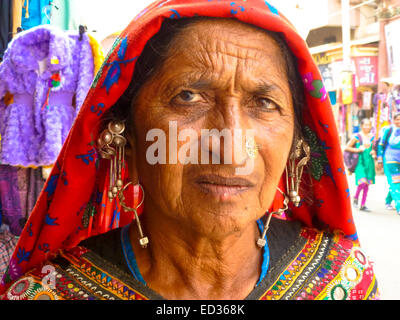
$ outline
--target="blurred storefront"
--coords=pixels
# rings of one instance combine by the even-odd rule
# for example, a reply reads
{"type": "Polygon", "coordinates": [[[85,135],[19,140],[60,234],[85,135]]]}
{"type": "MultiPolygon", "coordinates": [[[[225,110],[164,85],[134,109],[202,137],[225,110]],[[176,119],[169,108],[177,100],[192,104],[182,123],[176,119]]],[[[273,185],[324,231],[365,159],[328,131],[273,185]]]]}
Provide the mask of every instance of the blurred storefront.
{"type": "Polygon", "coordinates": [[[376,121],[377,135],[379,134],[380,129],[387,125],[391,124],[394,114],[400,110],[400,94],[399,90],[400,80],[400,45],[398,38],[400,31],[400,0],[385,0],[380,2],[378,13],[379,23],[379,58],[378,62],[379,66],[379,75],[378,93],[374,98],[376,105],[375,116],[378,120],[376,121]]]}
{"type": "Polygon", "coordinates": [[[343,60],[344,40],[342,36],[343,28],[341,17],[341,0],[326,0],[325,4],[329,9],[324,23],[316,28],[311,29],[307,37],[307,41],[314,58],[318,65],[333,106],[337,122],[337,126],[342,142],[346,143],[352,134],[359,131],[359,125],[362,119],[369,118],[373,121],[373,129],[378,137],[382,127],[391,124],[394,113],[400,110],[400,43],[397,38],[400,33],[400,0],[364,1],[350,0],[349,12],[350,43],[346,42],[350,49],[350,66],[344,66],[343,60]]]}
{"type": "Polygon", "coordinates": [[[350,134],[359,130],[359,123],[361,119],[374,117],[373,95],[377,92],[378,78],[378,43],[376,38],[370,38],[368,43],[357,43],[353,44],[351,52],[351,65],[350,70],[346,70],[343,63],[343,55],[341,45],[332,47],[328,50],[316,53],[314,52],[313,57],[317,63],[333,106],[339,132],[342,140],[346,141],[350,134]]]}

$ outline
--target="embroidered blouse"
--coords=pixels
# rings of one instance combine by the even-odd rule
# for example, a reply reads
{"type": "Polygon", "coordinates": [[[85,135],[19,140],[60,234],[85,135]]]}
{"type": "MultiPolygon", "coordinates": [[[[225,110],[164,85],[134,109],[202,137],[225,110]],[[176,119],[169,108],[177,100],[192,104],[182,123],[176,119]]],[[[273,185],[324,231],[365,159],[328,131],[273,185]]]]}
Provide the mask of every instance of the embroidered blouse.
{"type": "MultiPolygon", "coordinates": [[[[347,300],[378,299],[377,284],[370,261],[355,242],[346,238],[340,233],[329,234],[308,228],[302,228],[298,222],[289,222],[273,218],[267,235],[270,251],[270,266],[265,277],[249,294],[246,299],[257,300],[347,300]]],[[[62,251],[53,259],[30,271],[12,285],[3,296],[3,300],[30,300],[45,299],[76,300],[133,300],[164,299],[161,295],[154,291],[143,282],[133,276],[121,246],[121,229],[116,229],[105,234],[94,237],[82,242],[79,246],[67,251],[62,251]]]]}

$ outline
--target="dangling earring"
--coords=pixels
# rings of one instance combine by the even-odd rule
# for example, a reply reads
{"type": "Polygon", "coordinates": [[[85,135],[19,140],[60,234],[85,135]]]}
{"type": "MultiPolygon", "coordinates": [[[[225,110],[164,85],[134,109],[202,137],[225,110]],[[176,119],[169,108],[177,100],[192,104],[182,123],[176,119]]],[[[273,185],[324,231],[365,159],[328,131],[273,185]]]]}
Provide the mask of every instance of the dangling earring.
{"type": "Polygon", "coordinates": [[[99,152],[102,158],[110,159],[110,167],[109,176],[110,180],[109,184],[108,197],[110,201],[115,198],[117,194],[121,189],[123,185],[122,176],[122,170],[124,166],[125,156],[125,152],[126,138],[122,134],[125,129],[125,125],[123,122],[111,121],[108,125],[107,129],[103,131],[98,139],[99,152]]]}
{"type": "Polygon", "coordinates": [[[137,211],[138,208],[143,204],[145,195],[144,190],[140,183],[138,183],[138,184],[142,191],[143,195],[141,202],[134,208],[128,207],[125,203],[125,197],[123,193],[129,185],[133,184],[132,182],[128,182],[118,193],[118,196],[121,207],[127,212],[133,212],[134,214],[139,233],[140,237],[139,242],[142,247],[142,248],[146,248],[149,242],[149,241],[148,237],[144,236],[141,225],[139,217],[137,211]]]}
{"type": "Polygon", "coordinates": [[[308,144],[303,140],[299,140],[296,145],[295,151],[290,154],[288,164],[285,169],[286,173],[286,181],[287,189],[289,192],[289,199],[293,202],[296,207],[298,207],[301,200],[299,193],[299,187],[304,167],[308,162],[310,158],[310,148],[308,144]],[[300,158],[300,159],[296,165],[296,160],[300,158]]]}
{"type": "Polygon", "coordinates": [[[280,216],[288,209],[289,198],[288,197],[284,192],[277,187],[277,188],[282,194],[284,196],[283,207],[278,210],[279,211],[269,213],[267,220],[264,226],[263,232],[261,236],[257,241],[257,246],[261,248],[263,248],[266,244],[266,239],[265,239],[267,231],[268,231],[270,222],[273,214],[280,216]]]}
{"type": "Polygon", "coordinates": [[[131,182],[127,183],[124,187],[122,177],[122,170],[125,166],[125,147],[127,142],[126,138],[122,135],[125,130],[125,125],[123,122],[111,121],[106,128],[100,135],[98,139],[99,152],[102,158],[108,159],[110,160],[109,183],[108,197],[111,202],[117,195],[121,206],[126,212],[133,212],[135,217],[140,236],[139,242],[142,247],[146,248],[149,242],[148,238],[143,235],[143,233],[139,217],[136,210],[141,206],[144,201],[144,190],[140,183],[137,183],[142,190],[143,194],[142,201],[134,208],[128,207],[125,202],[125,197],[123,193],[129,185],[134,184],[131,182]]]}

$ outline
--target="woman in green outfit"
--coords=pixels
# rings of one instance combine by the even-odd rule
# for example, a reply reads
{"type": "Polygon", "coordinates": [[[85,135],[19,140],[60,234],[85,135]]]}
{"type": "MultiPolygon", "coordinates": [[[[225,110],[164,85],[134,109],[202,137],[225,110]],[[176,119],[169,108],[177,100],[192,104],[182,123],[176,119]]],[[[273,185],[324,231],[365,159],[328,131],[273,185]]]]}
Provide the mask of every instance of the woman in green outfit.
{"type": "Polygon", "coordinates": [[[389,186],[389,193],[386,199],[386,208],[391,209],[391,203],[394,199],[396,212],[400,215],[400,113],[396,113],[393,117],[393,122],[391,126],[384,128],[378,147],[378,167],[383,167],[389,186]]]}
{"type": "Polygon", "coordinates": [[[375,184],[375,162],[376,154],[373,148],[374,136],[371,131],[372,129],[372,122],[368,119],[363,119],[361,123],[361,132],[354,135],[347,145],[345,150],[352,152],[356,152],[360,153],[358,163],[355,170],[355,178],[357,189],[353,201],[357,207],[360,194],[363,192],[360,207],[360,211],[370,211],[365,205],[370,184],[375,184]]]}

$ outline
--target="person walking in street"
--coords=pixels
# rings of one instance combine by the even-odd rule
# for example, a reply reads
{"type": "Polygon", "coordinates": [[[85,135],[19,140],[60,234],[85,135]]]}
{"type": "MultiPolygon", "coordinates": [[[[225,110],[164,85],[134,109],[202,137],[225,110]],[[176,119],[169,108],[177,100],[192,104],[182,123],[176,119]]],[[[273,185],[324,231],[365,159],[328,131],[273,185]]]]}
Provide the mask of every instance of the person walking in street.
{"type": "Polygon", "coordinates": [[[386,198],[386,206],[388,209],[392,198],[394,200],[397,213],[400,215],[400,113],[396,113],[393,118],[393,125],[385,128],[384,127],[378,147],[378,166],[383,168],[388,181],[390,194],[386,198]]]}
{"type": "Polygon", "coordinates": [[[385,206],[386,210],[395,210],[395,207],[392,206],[393,199],[390,191],[390,187],[387,193],[387,195],[385,199],[385,206]]]}
{"type": "Polygon", "coordinates": [[[375,183],[375,164],[374,160],[376,157],[376,153],[373,149],[374,136],[372,132],[372,122],[368,119],[363,119],[361,122],[361,132],[355,134],[344,149],[351,152],[359,152],[359,159],[355,171],[355,180],[357,187],[353,202],[355,206],[358,206],[359,198],[362,191],[362,198],[359,210],[364,211],[371,211],[366,207],[366,203],[369,187],[369,185],[375,183]]]}

